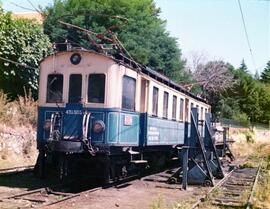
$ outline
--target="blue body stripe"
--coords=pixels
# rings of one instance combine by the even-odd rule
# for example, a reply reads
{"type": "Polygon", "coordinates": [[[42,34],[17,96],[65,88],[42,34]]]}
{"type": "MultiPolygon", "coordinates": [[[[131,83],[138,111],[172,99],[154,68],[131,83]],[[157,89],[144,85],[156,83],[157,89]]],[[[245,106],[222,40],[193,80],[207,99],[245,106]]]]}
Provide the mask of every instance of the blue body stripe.
{"type": "MultiPolygon", "coordinates": [[[[166,120],[158,118],[149,117],[146,113],[141,113],[123,110],[115,108],[81,108],[81,110],[91,112],[92,121],[101,120],[105,122],[105,131],[101,134],[96,134],[91,131],[91,127],[89,127],[89,132],[91,132],[91,139],[93,144],[104,144],[112,146],[145,146],[168,145],[184,144],[183,138],[184,134],[183,123],[176,121],[166,120]]],[[[45,120],[50,119],[52,113],[57,112],[62,112],[64,116],[61,125],[65,127],[61,129],[62,134],[65,135],[80,136],[82,127],[81,125],[82,115],[78,114],[71,115],[65,114],[75,110],[79,111],[78,106],[67,105],[65,108],[57,107],[38,107],[38,120],[37,133],[38,147],[43,146],[49,137],[49,131],[45,131],[43,127],[45,120]]]]}

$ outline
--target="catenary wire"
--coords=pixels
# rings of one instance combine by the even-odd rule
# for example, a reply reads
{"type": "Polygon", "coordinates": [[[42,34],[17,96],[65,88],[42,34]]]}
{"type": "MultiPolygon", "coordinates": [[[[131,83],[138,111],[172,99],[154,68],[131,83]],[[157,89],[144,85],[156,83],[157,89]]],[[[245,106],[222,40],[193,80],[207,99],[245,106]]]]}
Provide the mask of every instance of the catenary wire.
{"type": "Polygon", "coordinates": [[[253,53],[250,42],[248,34],[246,25],[244,16],[241,4],[241,1],[239,0],[237,0],[238,2],[239,7],[241,15],[243,26],[244,27],[245,35],[249,49],[249,50],[253,64],[254,69],[256,69],[256,65],[253,53]]]}
{"type": "Polygon", "coordinates": [[[33,67],[26,64],[14,61],[7,58],[1,57],[0,55],[0,59],[10,63],[14,63],[13,64],[22,66],[26,68],[33,69],[35,70],[39,68],[37,68],[33,67]]]}

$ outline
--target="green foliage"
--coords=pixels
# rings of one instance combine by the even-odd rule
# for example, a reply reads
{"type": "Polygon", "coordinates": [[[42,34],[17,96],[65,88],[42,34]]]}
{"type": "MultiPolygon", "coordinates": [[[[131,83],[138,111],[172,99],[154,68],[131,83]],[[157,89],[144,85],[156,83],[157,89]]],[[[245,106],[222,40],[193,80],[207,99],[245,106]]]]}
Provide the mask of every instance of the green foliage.
{"type": "Polygon", "coordinates": [[[7,93],[9,97],[13,99],[17,97],[17,95],[23,95],[24,91],[23,86],[27,89],[32,89],[35,96],[37,95],[38,71],[37,67],[38,67],[39,62],[42,58],[50,53],[50,42],[48,37],[43,34],[41,26],[37,23],[31,20],[23,19],[13,19],[10,13],[4,13],[2,9],[0,9],[0,57],[1,57],[20,63],[19,65],[14,64],[4,60],[0,59],[0,89],[7,93]],[[23,67],[27,65],[33,67],[34,69],[26,67],[23,67]]]}
{"type": "Polygon", "coordinates": [[[251,124],[250,123],[249,118],[247,114],[239,111],[236,111],[234,110],[235,113],[232,115],[232,119],[238,122],[243,125],[247,126],[251,124]]]}
{"type": "Polygon", "coordinates": [[[134,59],[140,63],[151,67],[177,81],[182,80],[186,75],[183,70],[185,62],[180,59],[181,53],[177,45],[176,39],[171,37],[165,29],[165,21],[159,19],[160,9],[156,7],[153,0],[133,0],[129,1],[123,0],[99,0],[95,1],[83,0],[55,0],[53,6],[45,8],[45,12],[47,16],[44,23],[44,30],[49,35],[52,42],[64,42],[67,38],[72,44],[76,43],[88,49],[94,49],[93,45],[89,41],[85,34],[73,28],[67,28],[63,25],[59,23],[59,20],[73,24],[99,33],[103,33],[110,28],[118,37],[134,59]]]}
{"type": "Polygon", "coordinates": [[[270,62],[269,60],[264,70],[261,75],[261,80],[262,82],[270,84],[270,62]]]}
{"type": "Polygon", "coordinates": [[[213,110],[221,113],[221,117],[230,118],[242,123],[246,124],[250,123],[259,122],[267,124],[270,119],[270,92],[268,87],[259,81],[253,78],[252,76],[242,69],[233,70],[235,82],[233,86],[220,94],[220,95],[217,99],[218,103],[214,104],[213,110]]]}
{"type": "Polygon", "coordinates": [[[258,70],[256,70],[254,77],[255,80],[260,80],[260,76],[258,70]]]}
{"type": "Polygon", "coordinates": [[[243,59],[240,65],[239,70],[243,72],[247,73],[248,71],[247,65],[245,63],[244,59],[243,59]]]}

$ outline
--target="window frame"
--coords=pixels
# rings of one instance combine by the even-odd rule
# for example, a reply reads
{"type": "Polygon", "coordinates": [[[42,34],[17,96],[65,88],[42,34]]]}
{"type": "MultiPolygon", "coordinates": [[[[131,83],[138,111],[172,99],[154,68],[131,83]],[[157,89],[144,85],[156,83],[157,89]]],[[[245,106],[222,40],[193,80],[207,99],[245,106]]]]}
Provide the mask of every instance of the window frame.
{"type": "Polygon", "coordinates": [[[159,88],[155,86],[153,86],[152,91],[152,116],[158,117],[158,108],[159,104],[158,106],[159,102],[159,88]],[[155,106],[154,105],[154,91],[157,90],[156,94],[157,96],[155,106]],[[155,110],[157,111],[154,111],[155,110]]]}
{"type": "Polygon", "coordinates": [[[64,82],[65,79],[64,74],[60,73],[49,73],[51,74],[47,74],[46,87],[46,103],[52,104],[53,103],[63,103],[64,99],[64,84],[65,80],[64,82]],[[50,101],[48,100],[49,96],[48,94],[49,92],[48,84],[49,78],[49,76],[60,76],[58,75],[62,76],[62,83],[61,96],[61,100],[59,101],[50,101]]]}
{"type": "Polygon", "coordinates": [[[181,98],[180,98],[179,102],[180,100],[179,109],[179,119],[180,121],[184,121],[184,111],[185,105],[184,104],[184,100],[185,99],[181,98]]]}
{"type": "Polygon", "coordinates": [[[163,110],[162,117],[167,119],[168,117],[169,102],[169,93],[166,91],[164,91],[163,94],[163,110]],[[166,102],[166,110],[164,109],[165,107],[165,100],[166,102]],[[166,96],[166,101],[165,98],[165,94],[166,96]]]}
{"type": "Polygon", "coordinates": [[[106,102],[106,96],[107,90],[106,92],[107,82],[107,77],[106,73],[88,73],[87,76],[87,83],[85,87],[86,87],[86,100],[88,104],[104,105],[106,102]],[[92,75],[104,75],[104,95],[103,102],[90,102],[89,97],[90,99],[89,94],[89,84],[90,84],[89,80],[91,76],[92,75]]]}
{"type": "Polygon", "coordinates": [[[172,100],[172,120],[176,120],[177,114],[177,96],[175,95],[173,95],[172,100]]]}
{"type": "Polygon", "coordinates": [[[68,96],[67,100],[68,98],[68,103],[77,103],[80,102],[80,99],[76,102],[74,101],[71,102],[70,99],[70,89],[71,91],[70,86],[70,82],[71,84],[70,80],[72,75],[80,75],[81,77],[81,86],[80,93],[80,97],[81,99],[82,97],[82,93],[83,81],[83,77],[82,73],[71,73],[70,75],[69,73],[69,79],[68,92],[68,96]]]}
{"type": "Polygon", "coordinates": [[[204,109],[202,105],[200,108],[201,117],[200,118],[202,121],[204,118],[205,113],[204,115],[204,109]]]}
{"type": "Polygon", "coordinates": [[[137,86],[137,79],[128,75],[123,75],[122,80],[122,88],[121,103],[121,109],[127,110],[130,111],[134,111],[135,113],[136,109],[136,98],[137,94],[136,96],[137,86]],[[134,99],[133,108],[129,108],[123,107],[123,100],[124,88],[125,90],[124,85],[124,78],[127,78],[133,80],[135,83],[134,95],[134,99]]]}

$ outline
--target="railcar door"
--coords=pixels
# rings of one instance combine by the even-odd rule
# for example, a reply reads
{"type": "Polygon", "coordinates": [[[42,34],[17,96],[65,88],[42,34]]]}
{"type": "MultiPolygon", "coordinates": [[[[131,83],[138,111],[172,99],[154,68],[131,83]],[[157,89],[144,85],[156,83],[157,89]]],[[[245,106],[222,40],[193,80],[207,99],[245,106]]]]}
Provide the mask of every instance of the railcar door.
{"type": "Polygon", "coordinates": [[[82,135],[82,128],[83,110],[81,102],[82,98],[81,99],[82,89],[82,75],[80,74],[71,74],[69,78],[69,85],[68,100],[68,104],[66,105],[66,109],[64,113],[63,120],[63,138],[69,140],[77,140],[81,139],[82,135]]]}

